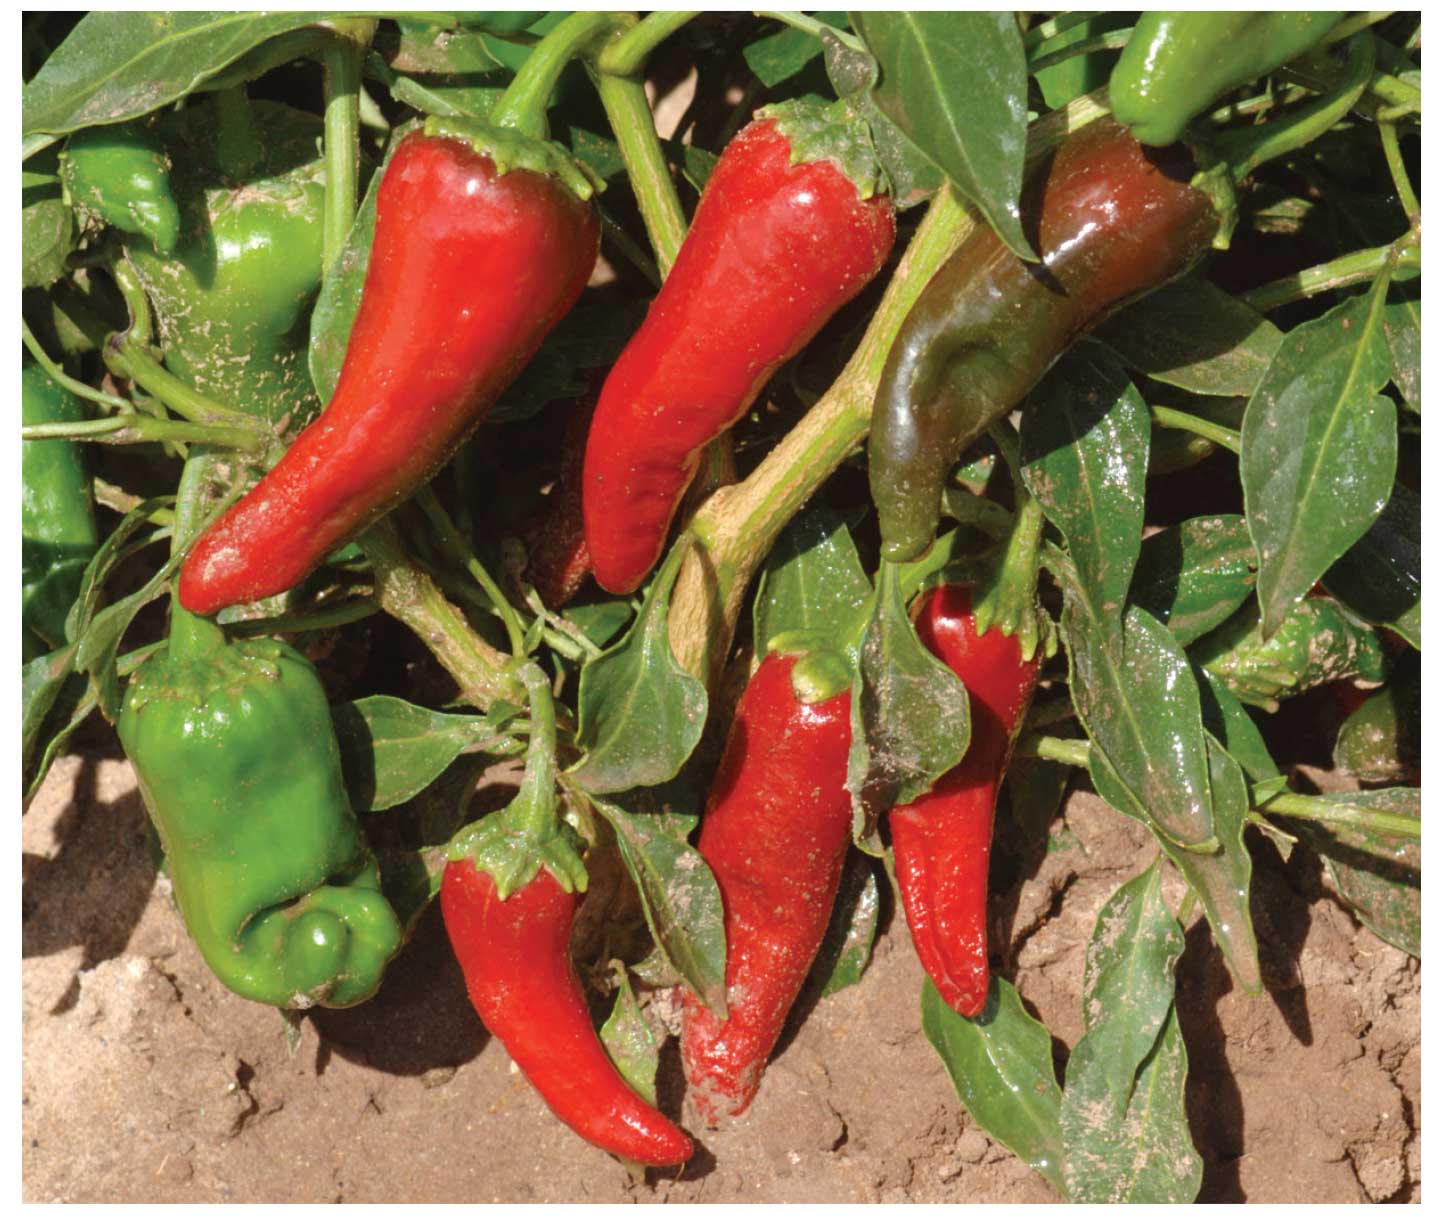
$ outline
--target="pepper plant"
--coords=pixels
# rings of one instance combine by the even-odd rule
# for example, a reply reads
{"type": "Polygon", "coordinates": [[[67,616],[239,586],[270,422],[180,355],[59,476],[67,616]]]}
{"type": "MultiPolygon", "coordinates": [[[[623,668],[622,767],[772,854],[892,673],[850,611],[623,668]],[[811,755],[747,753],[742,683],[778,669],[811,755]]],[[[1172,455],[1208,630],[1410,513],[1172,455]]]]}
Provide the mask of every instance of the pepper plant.
{"type": "Polygon", "coordinates": [[[1070,1200],[1184,1202],[1202,1187],[1183,1097],[1191,1056],[1173,1005],[1185,927],[1203,921],[1238,989],[1263,992],[1250,899],[1254,853],[1316,853],[1341,899],[1383,940],[1420,957],[1420,510],[1420,28],[1413,14],[739,13],[87,13],[26,16],[23,118],[24,780],[26,801],[89,717],[113,724],[136,770],[184,924],[225,987],[287,1011],[365,1003],[436,898],[478,1014],[564,1124],[636,1167],[685,1164],[715,1124],[744,1122],[795,1000],[858,982],[887,909],[902,911],[921,964],[921,1025],[974,1120],[1070,1200]],[[1157,858],[1102,906],[1080,987],[1086,1031],[1062,1065],[1008,970],[990,889],[1018,885],[1041,854],[1069,774],[1151,834],[1157,858]],[[1309,792],[1278,716],[1329,691],[1342,705],[1334,760],[1350,791],[1309,792]],[[617,864],[636,893],[597,970],[578,971],[568,940],[591,877],[617,864]],[[688,1101],[665,1115],[654,1087],[666,1012],[680,1038],[688,1101]],[[480,778],[511,762],[515,794],[498,810],[479,805],[480,778]],[[614,1016],[595,1031],[583,981],[608,978],[614,1016]],[[402,647],[431,659],[423,682],[384,664],[402,647]],[[672,111],[644,86],[685,79],[672,111]],[[360,640],[350,668],[311,664],[360,640]]]}

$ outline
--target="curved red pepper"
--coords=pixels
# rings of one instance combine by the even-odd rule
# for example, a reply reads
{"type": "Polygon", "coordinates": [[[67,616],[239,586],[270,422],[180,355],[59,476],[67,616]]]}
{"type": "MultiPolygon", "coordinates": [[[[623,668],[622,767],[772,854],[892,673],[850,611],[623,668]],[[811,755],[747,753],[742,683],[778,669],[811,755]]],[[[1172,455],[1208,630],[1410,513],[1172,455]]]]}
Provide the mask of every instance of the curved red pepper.
{"type": "Polygon", "coordinates": [[[846,691],[815,704],[803,703],[790,682],[796,659],[775,653],[765,660],[751,679],[739,704],[704,817],[699,848],[721,888],[727,940],[726,985],[727,1019],[721,1022],[687,990],[683,997],[682,1057],[691,1103],[710,1125],[747,1109],[758,1089],[765,1065],[823,939],[838,889],[850,837],[851,803],[846,781],[850,735],[850,698],[846,691]]]}
{"type": "Polygon", "coordinates": [[[584,471],[584,525],[595,577],[602,587],[617,594],[636,590],[661,556],[672,517],[698,466],[702,450],[740,419],[779,366],[802,349],[838,310],[861,291],[882,267],[895,238],[894,214],[887,194],[861,199],[858,188],[832,160],[790,163],[791,142],[768,117],[746,126],[727,146],[706,185],[686,240],[642,326],[616,362],[603,389],[588,440],[584,471]]]}
{"type": "Polygon", "coordinates": [[[565,892],[545,869],[504,901],[499,899],[492,877],[468,861],[452,861],[445,869],[439,897],[451,945],[463,970],[470,999],[483,1022],[558,1117],[582,1137],[613,1154],[649,1166],[685,1163],[694,1153],[691,1138],[632,1090],[613,1066],[594,1028],[569,951],[570,933],[581,895],[565,892]]]}
{"type": "Polygon", "coordinates": [[[555,177],[518,167],[500,175],[492,159],[461,139],[415,133],[404,138],[389,162],[378,194],[376,227],[360,306],[335,391],[324,413],[301,434],[276,466],[199,540],[182,569],[178,592],[185,608],[201,614],[288,590],[321,563],[328,554],[411,494],[446,462],[581,294],[596,259],[600,229],[593,209],[555,177]]]}
{"type": "Polygon", "coordinates": [[[1021,658],[1019,639],[993,628],[978,636],[968,587],[955,585],[930,590],[917,609],[916,626],[920,640],[953,670],[968,689],[972,735],[964,760],[938,780],[929,794],[889,814],[896,874],[906,917],[920,961],[948,1005],[968,1018],[980,1013],[988,996],[989,978],[986,916],[990,849],[998,790],[1036,682],[1040,662],[1021,658]]]}

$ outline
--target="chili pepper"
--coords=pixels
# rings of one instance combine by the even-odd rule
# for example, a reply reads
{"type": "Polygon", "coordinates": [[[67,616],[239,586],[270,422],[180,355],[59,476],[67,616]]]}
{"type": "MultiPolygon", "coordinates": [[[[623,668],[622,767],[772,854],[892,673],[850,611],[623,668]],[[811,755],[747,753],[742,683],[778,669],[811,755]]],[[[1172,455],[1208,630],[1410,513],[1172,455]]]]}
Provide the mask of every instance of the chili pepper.
{"type": "Polygon", "coordinates": [[[868,450],[871,491],[878,511],[885,559],[907,561],[926,549],[934,534],[947,472],[967,445],[1015,406],[1069,344],[1119,306],[1183,273],[1208,249],[1217,230],[1217,216],[1206,196],[1187,184],[1189,157],[1145,152],[1122,126],[1105,117],[1069,136],[1025,190],[1020,213],[1042,262],[1027,264],[1008,250],[989,227],[980,225],[944,263],[913,306],[891,348],[875,400],[868,450]]]}
{"type": "Polygon", "coordinates": [[[444,871],[440,894],[441,909],[451,943],[464,974],[469,996],[480,1017],[555,1114],[583,1138],[616,1155],[646,1165],[677,1165],[692,1157],[693,1143],[682,1130],[631,1090],[609,1058],[595,1030],[569,950],[570,935],[581,894],[565,891],[547,869],[540,869],[528,883],[501,900],[493,877],[469,860],[453,860],[444,871]]]}
{"type": "Polygon", "coordinates": [[[1333,685],[1333,693],[1341,704],[1352,698],[1355,703],[1340,728],[1333,752],[1333,766],[1369,784],[1416,784],[1420,782],[1421,755],[1421,686],[1419,654],[1412,652],[1397,661],[1388,686],[1374,692],[1366,692],[1344,681],[1333,685]]]}
{"type": "Polygon", "coordinates": [[[618,594],[636,590],[661,555],[672,518],[706,447],[739,420],[778,368],[803,348],[838,310],[860,292],[882,267],[896,235],[889,195],[874,191],[874,159],[851,126],[837,125],[816,106],[798,103],[767,109],[727,145],[706,185],[689,233],[643,324],[617,360],[603,389],[590,432],[584,470],[584,525],[595,577],[603,588],[618,594]]]}
{"type": "Polygon", "coordinates": [[[596,403],[596,395],[590,394],[577,400],[571,408],[562,443],[561,467],[553,489],[541,511],[524,532],[528,555],[526,572],[545,605],[555,610],[564,605],[578,592],[591,570],[591,562],[583,531],[582,502],[583,456],[596,403]]]}
{"type": "Polygon", "coordinates": [[[721,1021],[687,990],[683,996],[682,1058],[692,1104],[710,1125],[745,1112],[758,1090],[765,1065],[823,939],[840,882],[853,817],[846,782],[850,736],[850,698],[847,690],[808,703],[798,694],[796,680],[810,677],[794,657],[774,652],[758,667],[740,701],[708,800],[698,848],[719,883],[724,908],[727,955],[725,976],[728,1017],[721,1021]]]}
{"type": "Polygon", "coordinates": [[[971,591],[963,585],[936,587],[922,599],[915,615],[919,639],[961,679],[969,693],[971,737],[964,759],[937,781],[929,793],[889,814],[896,875],[906,917],[919,959],[946,1003],[966,1018],[982,1011],[989,989],[987,914],[989,859],[998,791],[1037,679],[1039,659],[1022,657],[1020,640],[993,627],[980,636],[973,616],[971,591]]]}
{"type": "Polygon", "coordinates": [[[335,391],[323,414],[302,432],[275,467],[196,543],[181,572],[182,605],[200,614],[285,591],[318,566],[328,554],[401,502],[445,463],[581,294],[596,259],[600,234],[596,215],[574,184],[558,177],[552,153],[493,128],[483,144],[474,127],[434,118],[400,143],[386,168],[377,199],[375,232],[361,301],[335,391]]]}
{"type": "Polygon", "coordinates": [[[71,135],[60,158],[61,177],[73,206],[126,233],[148,238],[157,250],[167,254],[174,249],[180,236],[181,218],[170,184],[170,162],[153,130],[134,122],[85,129],[71,135]]]}
{"type": "Polygon", "coordinates": [[[1341,12],[1281,11],[1143,11],[1109,79],[1109,103],[1116,119],[1130,128],[1136,139],[1148,145],[1168,145],[1181,138],[1189,121],[1234,87],[1263,76],[1311,49],[1341,20],[1341,12]]]}
{"type": "Polygon", "coordinates": [[[280,104],[218,94],[214,103],[185,109],[162,124],[163,146],[174,163],[171,183],[180,212],[180,238],[171,251],[144,241],[128,243],[126,253],[151,303],[168,370],[203,394],[276,424],[286,417],[296,426],[318,409],[306,367],[308,310],[320,287],[322,272],[321,236],[326,174],[316,149],[322,126],[316,117],[280,104]]]}
{"type": "Polygon", "coordinates": [[[340,754],[323,686],[307,659],[283,643],[263,639],[227,644],[219,629],[201,621],[206,647],[186,652],[170,646],[145,663],[131,679],[117,727],[165,853],[175,897],[189,932],[212,970],[231,991],[259,1002],[290,1008],[355,1005],[374,994],[401,938],[397,918],[383,896],[376,862],[363,838],[344,787],[340,754]]]}
{"type": "MultiPolygon", "coordinates": [[[[80,446],[71,440],[49,439],[22,443],[22,656],[27,661],[65,642],[65,620],[79,590],[85,567],[100,544],[92,504],[91,482],[80,446]]],[[[21,375],[22,420],[25,425],[79,421],[87,418],[82,402],[25,355],[21,375]]]]}

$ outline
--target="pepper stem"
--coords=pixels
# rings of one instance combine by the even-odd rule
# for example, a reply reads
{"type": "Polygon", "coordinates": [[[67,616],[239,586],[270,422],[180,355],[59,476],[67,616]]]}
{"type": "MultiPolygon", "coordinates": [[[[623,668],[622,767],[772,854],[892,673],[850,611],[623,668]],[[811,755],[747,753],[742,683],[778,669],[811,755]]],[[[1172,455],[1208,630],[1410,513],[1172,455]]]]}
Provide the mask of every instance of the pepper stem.
{"type": "Polygon", "coordinates": [[[376,26],[376,21],[353,21],[323,48],[325,193],[322,242],[322,266],[324,274],[329,271],[343,247],[355,213],[358,190],[358,140],[362,63],[376,26]]]}
{"type": "MultiPolygon", "coordinates": [[[[172,558],[181,555],[200,532],[203,525],[207,506],[206,489],[219,456],[208,448],[197,446],[185,464],[177,492],[171,542],[172,558]]],[[[197,658],[225,646],[225,634],[217,624],[186,609],[180,602],[177,584],[173,582],[168,650],[173,658],[197,658]]]]}
{"type": "Polygon", "coordinates": [[[1036,598],[1040,546],[1045,520],[1042,506],[1030,493],[1021,476],[1018,440],[1008,426],[997,424],[991,427],[990,433],[1010,470],[1017,506],[1013,527],[993,580],[975,600],[974,612],[977,634],[984,635],[993,625],[1006,635],[1018,635],[1022,658],[1027,660],[1035,655],[1039,637],[1036,598]]]}
{"type": "Polygon", "coordinates": [[[547,106],[561,73],[571,61],[586,52],[597,41],[613,31],[630,28],[637,20],[630,14],[618,12],[587,11],[572,13],[538,43],[491,112],[490,121],[495,126],[510,128],[537,140],[548,140],[547,106]]]}

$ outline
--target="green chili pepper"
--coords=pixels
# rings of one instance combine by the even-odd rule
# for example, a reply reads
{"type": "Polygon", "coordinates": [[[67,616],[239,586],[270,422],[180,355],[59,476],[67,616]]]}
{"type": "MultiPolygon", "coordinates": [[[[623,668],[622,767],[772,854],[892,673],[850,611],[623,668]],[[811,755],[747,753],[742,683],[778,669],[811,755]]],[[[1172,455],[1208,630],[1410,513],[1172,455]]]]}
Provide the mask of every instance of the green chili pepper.
{"type": "Polygon", "coordinates": [[[179,909],[202,955],[223,984],[244,997],[281,1007],[350,1006],[373,995],[400,940],[399,922],[382,894],[377,863],[362,836],[345,790],[339,751],[323,686],[309,662],[289,646],[269,639],[228,643],[218,627],[194,620],[189,629],[202,645],[178,649],[174,629],[171,644],[132,676],[117,727],[162,844],[179,909]]]}
{"type": "Polygon", "coordinates": [[[275,423],[288,414],[297,427],[318,408],[305,362],[309,308],[321,282],[324,170],[316,151],[322,128],[317,118],[273,102],[250,103],[234,94],[217,94],[211,102],[183,110],[163,123],[164,142],[174,163],[173,186],[181,217],[181,240],[169,256],[142,242],[129,245],[126,253],[152,303],[168,369],[205,395],[275,423]]]}
{"type": "MultiPolygon", "coordinates": [[[[22,456],[22,654],[27,661],[65,642],[65,619],[77,595],[84,570],[99,542],[93,511],[91,484],[80,446],[74,441],[56,439],[23,442],[22,456]]],[[[21,379],[23,424],[28,425],[86,420],[87,416],[80,399],[51,379],[42,367],[25,355],[21,379]]]]}
{"type": "Polygon", "coordinates": [[[73,206],[126,233],[149,239],[158,251],[170,253],[179,241],[181,218],[170,184],[170,162],[153,131],[139,124],[127,123],[86,129],[72,134],[60,159],[61,178],[73,206]]]}
{"type": "Polygon", "coordinates": [[[1281,11],[1152,11],[1143,12],[1118,60],[1109,80],[1109,102],[1116,119],[1127,125],[1138,140],[1148,145],[1166,145],[1179,140],[1190,120],[1231,89],[1266,74],[1313,48],[1341,19],[1341,12],[1281,11]]]}

